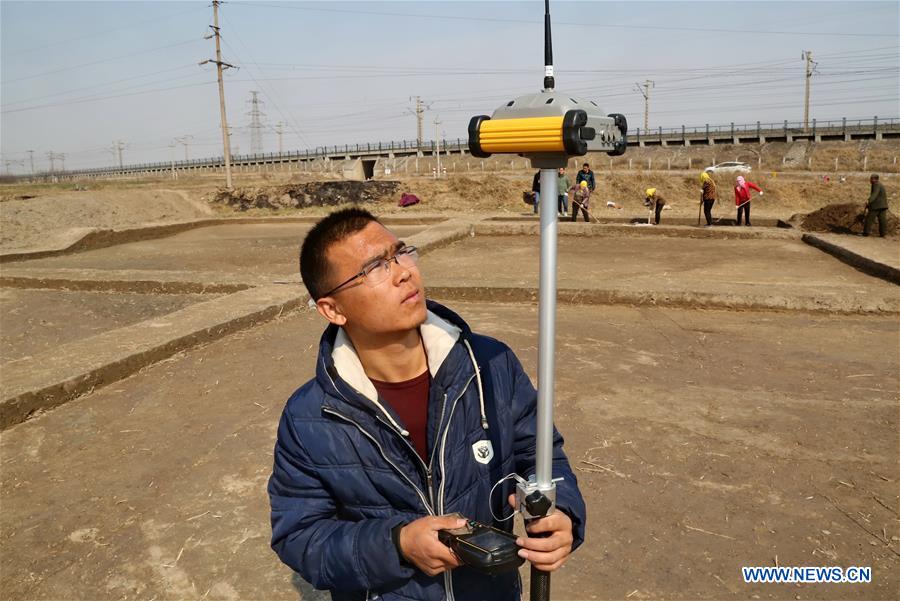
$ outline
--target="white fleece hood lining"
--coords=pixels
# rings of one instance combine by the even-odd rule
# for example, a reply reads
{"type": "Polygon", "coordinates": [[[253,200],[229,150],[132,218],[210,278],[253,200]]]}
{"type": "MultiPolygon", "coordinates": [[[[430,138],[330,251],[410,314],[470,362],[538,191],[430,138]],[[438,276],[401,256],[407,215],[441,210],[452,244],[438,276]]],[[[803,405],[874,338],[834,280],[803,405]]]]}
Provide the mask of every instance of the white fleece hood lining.
{"type": "MultiPolygon", "coordinates": [[[[350,339],[343,328],[339,328],[332,352],[332,359],[339,376],[356,390],[383,410],[378,400],[378,395],[374,385],[366,374],[350,339]]],[[[419,328],[425,350],[430,374],[434,377],[461,335],[461,329],[428,310],[425,322],[419,328]]]]}

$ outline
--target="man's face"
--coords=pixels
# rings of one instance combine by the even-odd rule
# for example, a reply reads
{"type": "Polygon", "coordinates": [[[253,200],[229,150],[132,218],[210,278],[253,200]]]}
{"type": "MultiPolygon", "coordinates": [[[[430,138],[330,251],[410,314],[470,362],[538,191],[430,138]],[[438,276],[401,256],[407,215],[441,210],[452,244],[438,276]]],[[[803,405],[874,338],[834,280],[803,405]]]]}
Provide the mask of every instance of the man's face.
{"type": "Polygon", "coordinates": [[[589,167],[588,165],[584,165],[582,169],[583,172],[587,173],[589,171],[589,167]]]}
{"type": "Polygon", "coordinates": [[[869,182],[873,184],[879,181],[878,178],[871,177],[869,182]]]}
{"type": "MultiPolygon", "coordinates": [[[[390,274],[385,280],[372,287],[367,284],[362,277],[348,284],[328,297],[323,297],[317,304],[319,311],[331,322],[365,334],[385,334],[405,331],[418,327],[426,318],[425,293],[418,267],[405,267],[392,260],[390,264],[390,274]]],[[[332,271],[329,285],[335,285],[351,277],[379,259],[392,257],[402,244],[394,234],[377,222],[371,222],[362,230],[330,246],[325,252],[332,271]]]]}
{"type": "Polygon", "coordinates": [[[565,174],[565,168],[559,168],[558,172],[560,176],[565,174]]]}

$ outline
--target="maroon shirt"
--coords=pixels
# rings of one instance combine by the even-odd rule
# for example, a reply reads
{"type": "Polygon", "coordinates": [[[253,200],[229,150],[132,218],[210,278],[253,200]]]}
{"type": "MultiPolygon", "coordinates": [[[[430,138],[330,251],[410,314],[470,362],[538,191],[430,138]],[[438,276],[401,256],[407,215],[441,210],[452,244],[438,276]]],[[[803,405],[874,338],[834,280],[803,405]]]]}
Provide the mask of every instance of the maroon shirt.
{"type": "Polygon", "coordinates": [[[422,459],[427,462],[427,414],[431,377],[430,371],[426,369],[422,374],[410,380],[399,382],[384,382],[376,380],[371,380],[381,398],[385,400],[398,415],[409,433],[411,442],[422,459]]]}

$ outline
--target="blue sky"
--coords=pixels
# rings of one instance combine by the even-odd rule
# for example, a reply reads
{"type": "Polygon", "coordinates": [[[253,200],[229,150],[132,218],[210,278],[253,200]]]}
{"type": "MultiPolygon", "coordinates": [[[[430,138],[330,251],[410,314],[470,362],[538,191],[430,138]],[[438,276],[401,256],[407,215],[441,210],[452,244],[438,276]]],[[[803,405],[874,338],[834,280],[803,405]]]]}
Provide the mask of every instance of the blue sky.
{"type": "MultiPolygon", "coordinates": [[[[275,127],[282,122],[284,149],[416,138],[411,96],[420,95],[427,104],[425,138],[433,138],[437,116],[441,135],[463,138],[470,116],[489,113],[507,99],[539,89],[542,78],[542,2],[279,2],[230,1],[222,6],[223,60],[241,67],[226,73],[226,101],[235,150],[249,153],[249,91],[258,89],[264,115],[263,150],[277,151],[275,127]]],[[[625,113],[633,127],[643,122],[643,100],[634,83],[652,79],[650,127],[800,120],[803,106],[803,50],[811,50],[818,67],[812,82],[811,117],[820,119],[900,116],[900,24],[898,2],[592,2],[551,2],[558,88],[598,102],[605,111],[625,113]]],[[[197,158],[222,154],[215,69],[196,63],[214,56],[213,41],[203,39],[212,18],[207,2],[2,2],[0,8],[0,149],[12,172],[28,171],[28,150],[34,150],[36,170],[47,168],[46,152],[66,153],[66,168],[113,164],[113,142],[123,141],[125,163],[169,160],[169,156],[197,158]],[[189,144],[169,145],[185,135],[189,144]]]]}

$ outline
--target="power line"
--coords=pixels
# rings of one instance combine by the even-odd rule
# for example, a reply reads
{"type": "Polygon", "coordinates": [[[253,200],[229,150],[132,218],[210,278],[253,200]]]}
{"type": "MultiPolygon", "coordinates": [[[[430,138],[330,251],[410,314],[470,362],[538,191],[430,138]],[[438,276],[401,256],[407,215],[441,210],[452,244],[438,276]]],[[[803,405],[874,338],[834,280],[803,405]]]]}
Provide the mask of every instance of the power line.
{"type": "Polygon", "coordinates": [[[199,41],[195,39],[190,40],[162,46],[152,48],[123,55],[118,55],[113,57],[76,65],[74,65],[17,78],[7,80],[3,80],[0,84],[5,85],[16,82],[28,80],[73,70],[89,66],[111,62],[154,52],[161,50],[193,44],[199,41]]]}
{"type": "MultiPolygon", "coordinates": [[[[273,95],[268,92],[256,79],[248,68],[248,73],[253,80],[271,103],[282,118],[288,122],[297,138],[306,146],[310,146],[296,120],[291,114],[286,114],[281,109],[273,95]]],[[[251,59],[251,63],[262,71],[252,56],[248,47],[244,42],[236,28],[229,22],[239,43],[247,52],[247,56],[251,59]]],[[[234,54],[234,50],[226,40],[225,43],[234,54]]]]}
{"type": "Polygon", "coordinates": [[[48,44],[33,47],[6,54],[6,57],[15,56],[65,44],[84,39],[97,37],[104,34],[140,26],[145,24],[178,16],[198,10],[202,7],[195,7],[165,15],[133,22],[120,26],[106,29],[65,39],[52,42],[48,44]]]}
{"type": "Polygon", "coordinates": [[[80,87],[41,96],[33,97],[27,99],[4,103],[5,108],[6,106],[41,100],[48,98],[59,96],[88,89],[94,90],[123,82],[152,76],[195,67],[195,65],[184,65],[181,66],[123,78],[93,85],[80,87]]]}
{"type": "MultiPolygon", "coordinates": [[[[874,34],[866,32],[813,32],[712,28],[635,25],[554,21],[553,26],[588,27],[592,28],[663,31],[767,35],[787,35],[796,36],[801,35],[859,37],[873,38],[878,37],[896,37],[896,34],[874,34]]],[[[510,19],[486,17],[473,17],[461,15],[432,15],[403,12],[374,11],[368,10],[349,10],[303,6],[281,5],[274,5],[257,2],[247,2],[235,1],[230,4],[258,7],[293,10],[344,14],[382,16],[442,20],[514,23],[537,25],[540,21],[524,19],[510,19]]]]}
{"type": "Polygon", "coordinates": [[[200,86],[210,85],[214,82],[200,82],[189,84],[159,88],[137,92],[128,93],[97,97],[93,97],[76,100],[72,100],[36,106],[4,110],[0,111],[3,114],[15,113],[54,107],[71,105],[132,96],[154,93],[200,86]]]}

